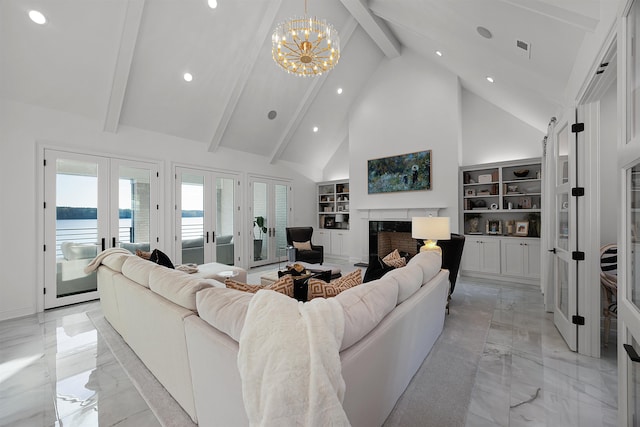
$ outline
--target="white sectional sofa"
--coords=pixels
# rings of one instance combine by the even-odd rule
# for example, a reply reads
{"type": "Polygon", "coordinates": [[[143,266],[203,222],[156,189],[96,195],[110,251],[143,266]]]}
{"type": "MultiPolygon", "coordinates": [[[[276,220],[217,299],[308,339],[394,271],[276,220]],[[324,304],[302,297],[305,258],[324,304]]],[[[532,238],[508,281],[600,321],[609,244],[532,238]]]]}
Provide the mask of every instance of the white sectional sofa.
{"type": "MultiPolygon", "coordinates": [[[[124,253],[106,256],[98,270],[98,285],[105,317],[187,413],[201,426],[236,426],[249,425],[243,402],[241,380],[237,365],[240,335],[252,294],[225,288],[223,284],[214,280],[191,277],[124,253]]],[[[345,327],[340,354],[342,373],[346,386],[343,408],[352,426],[381,426],[442,331],[449,286],[447,270],[440,270],[441,259],[437,254],[424,252],[415,256],[406,267],[392,271],[381,279],[348,289],[335,297],[344,310],[345,327]]]]}

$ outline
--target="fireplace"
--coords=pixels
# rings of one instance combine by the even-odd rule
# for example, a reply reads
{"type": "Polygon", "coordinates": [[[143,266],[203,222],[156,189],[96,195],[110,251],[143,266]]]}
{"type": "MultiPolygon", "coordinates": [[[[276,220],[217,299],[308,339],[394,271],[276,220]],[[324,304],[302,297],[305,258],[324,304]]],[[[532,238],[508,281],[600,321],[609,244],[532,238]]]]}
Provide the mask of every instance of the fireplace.
{"type": "Polygon", "coordinates": [[[369,262],[371,262],[379,257],[383,257],[395,249],[415,256],[419,249],[417,240],[411,237],[411,221],[379,221],[369,221],[369,262]]]}

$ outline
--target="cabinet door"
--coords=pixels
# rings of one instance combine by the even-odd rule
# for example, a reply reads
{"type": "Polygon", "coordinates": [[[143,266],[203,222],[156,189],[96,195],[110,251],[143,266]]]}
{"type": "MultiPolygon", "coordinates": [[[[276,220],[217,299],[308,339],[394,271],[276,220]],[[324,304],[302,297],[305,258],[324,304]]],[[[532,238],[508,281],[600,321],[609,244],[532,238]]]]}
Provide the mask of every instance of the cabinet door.
{"type": "Polygon", "coordinates": [[[539,241],[527,241],[525,247],[525,254],[524,262],[525,260],[525,265],[524,276],[532,278],[540,278],[541,264],[541,247],[539,241]]]}
{"type": "Polygon", "coordinates": [[[481,240],[480,257],[480,271],[487,273],[500,274],[500,240],[496,239],[488,239],[486,240],[481,240]]]}
{"type": "Polygon", "coordinates": [[[343,234],[340,232],[333,232],[331,238],[331,254],[338,255],[342,255],[343,253],[343,234]]]}
{"type": "Polygon", "coordinates": [[[514,276],[523,276],[525,273],[525,261],[526,243],[521,239],[502,239],[502,264],[501,266],[502,274],[514,276]]]}
{"type": "Polygon", "coordinates": [[[465,245],[461,262],[461,269],[468,271],[480,271],[480,250],[481,244],[480,240],[476,239],[469,239],[465,244],[465,245]]]}
{"type": "Polygon", "coordinates": [[[330,253],[332,249],[331,246],[331,233],[328,231],[322,230],[314,231],[312,238],[314,245],[324,246],[324,254],[330,253]]]}

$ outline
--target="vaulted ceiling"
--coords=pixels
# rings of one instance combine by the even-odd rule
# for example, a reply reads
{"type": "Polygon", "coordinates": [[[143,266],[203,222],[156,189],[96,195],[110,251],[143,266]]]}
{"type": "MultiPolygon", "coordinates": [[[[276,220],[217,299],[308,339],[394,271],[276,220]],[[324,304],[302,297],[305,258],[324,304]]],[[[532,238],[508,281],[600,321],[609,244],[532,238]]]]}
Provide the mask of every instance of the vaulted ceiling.
{"type": "Polygon", "coordinates": [[[271,33],[278,22],[304,13],[304,0],[218,0],[217,8],[211,9],[205,0],[0,0],[0,97],[81,115],[98,121],[106,132],[118,132],[119,126],[129,126],[199,141],[207,151],[225,147],[265,156],[269,162],[284,160],[322,168],[347,136],[348,109],[381,61],[398,57],[408,49],[440,64],[459,76],[464,87],[544,132],[550,116],[559,109],[575,56],[586,34],[595,31],[605,0],[313,0],[308,0],[309,14],[328,19],[340,32],[343,53],[336,69],[320,77],[300,78],[281,71],[271,59],[271,33]],[[43,26],[32,23],[27,14],[33,9],[41,11],[48,20],[43,26]],[[492,38],[482,37],[476,29],[480,26],[490,30],[492,38]],[[194,75],[191,83],[182,79],[186,71],[194,75]],[[518,40],[528,45],[528,52],[516,46],[518,40]],[[274,120],[267,118],[271,110],[278,112],[274,120]],[[493,76],[495,84],[488,83],[485,76],[493,76]]]}

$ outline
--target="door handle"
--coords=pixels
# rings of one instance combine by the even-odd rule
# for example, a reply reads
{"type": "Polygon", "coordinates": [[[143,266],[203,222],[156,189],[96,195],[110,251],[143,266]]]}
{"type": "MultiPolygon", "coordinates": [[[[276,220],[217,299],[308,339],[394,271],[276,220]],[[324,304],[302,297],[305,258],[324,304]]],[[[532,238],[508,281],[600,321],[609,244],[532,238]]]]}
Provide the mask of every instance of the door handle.
{"type": "Polygon", "coordinates": [[[207,230],[206,235],[206,242],[208,245],[209,241],[209,233],[207,230]]]}
{"type": "Polygon", "coordinates": [[[115,248],[116,246],[116,238],[114,237],[112,237],[112,248],[115,248]]]}
{"type": "Polygon", "coordinates": [[[556,248],[554,248],[547,251],[555,254],[557,253],[557,252],[556,248]]]}
{"type": "Polygon", "coordinates": [[[212,231],[212,243],[215,243],[215,231],[212,231]]]}
{"type": "Polygon", "coordinates": [[[105,249],[106,244],[106,240],[107,239],[103,238],[101,240],[101,246],[103,252],[105,249]]]}
{"type": "Polygon", "coordinates": [[[623,346],[629,357],[633,362],[640,362],[640,357],[632,346],[628,344],[623,344],[623,346]]]}

